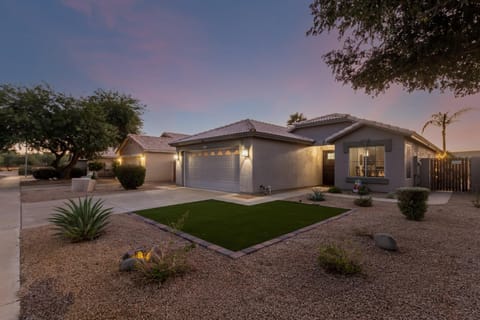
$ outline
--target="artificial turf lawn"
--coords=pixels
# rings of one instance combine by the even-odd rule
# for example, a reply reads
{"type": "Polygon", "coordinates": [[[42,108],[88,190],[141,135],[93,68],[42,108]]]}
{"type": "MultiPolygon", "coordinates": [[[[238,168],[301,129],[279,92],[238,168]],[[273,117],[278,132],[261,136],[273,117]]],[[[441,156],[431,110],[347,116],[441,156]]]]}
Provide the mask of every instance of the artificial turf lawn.
{"type": "Polygon", "coordinates": [[[170,225],[177,222],[183,215],[187,214],[181,230],[202,239],[233,251],[237,251],[268,240],[340,214],[347,211],[347,209],[328,207],[285,201],[275,201],[251,206],[247,206],[214,200],[202,201],[138,211],[137,214],[166,225],[170,225]]]}

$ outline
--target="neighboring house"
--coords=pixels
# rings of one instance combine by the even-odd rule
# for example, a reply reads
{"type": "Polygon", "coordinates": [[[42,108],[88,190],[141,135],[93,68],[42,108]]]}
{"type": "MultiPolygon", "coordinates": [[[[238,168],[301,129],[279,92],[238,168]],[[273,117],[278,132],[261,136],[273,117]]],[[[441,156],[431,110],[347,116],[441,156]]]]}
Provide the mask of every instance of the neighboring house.
{"type": "Polygon", "coordinates": [[[97,172],[98,177],[112,177],[114,176],[113,171],[113,164],[117,157],[117,155],[114,148],[108,148],[107,150],[101,153],[100,153],[99,157],[94,160],[88,162],[99,162],[103,163],[103,169],[97,172]]]}
{"type": "Polygon", "coordinates": [[[146,170],[146,174],[145,181],[171,182],[175,181],[175,148],[168,145],[172,141],[187,137],[187,135],[183,134],[168,132],[164,132],[160,137],[129,134],[117,150],[118,160],[120,164],[132,164],[145,166],[146,170]]]}
{"type": "Polygon", "coordinates": [[[356,181],[360,180],[368,185],[372,190],[388,192],[402,186],[411,186],[416,184],[418,158],[433,157],[439,149],[424,138],[413,131],[355,117],[345,114],[333,114],[297,123],[289,128],[248,119],[177,140],[169,144],[176,147],[179,156],[176,167],[176,182],[180,185],[233,192],[255,193],[261,191],[261,186],[271,186],[272,191],[319,185],[335,185],[343,189],[351,189],[356,181]]]}

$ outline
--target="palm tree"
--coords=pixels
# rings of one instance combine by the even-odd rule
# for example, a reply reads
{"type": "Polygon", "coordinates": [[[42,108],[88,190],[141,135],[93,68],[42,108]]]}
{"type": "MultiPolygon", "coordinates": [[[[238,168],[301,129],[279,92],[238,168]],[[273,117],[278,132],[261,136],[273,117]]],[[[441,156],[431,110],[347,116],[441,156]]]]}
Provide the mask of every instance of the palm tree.
{"type": "Polygon", "coordinates": [[[472,110],[474,108],[463,108],[451,115],[450,116],[448,111],[444,113],[440,112],[436,113],[437,114],[432,114],[431,119],[425,123],[422,129],[422,135],[425,130],[429,125],[432,125],[443,128],[442,129],[443,155],[446,155],[446,127],[452,123],[458,120],[458,117],[464,113],[472,110]]]}
{"type": "Polygon", "coordinates": [[[287,120],[287,125],[291,125],[297,122],[300,122],[308,119],[301,113],[296,112],[296,113],[290,115],[290,117],[288,121],[287,120]]]}

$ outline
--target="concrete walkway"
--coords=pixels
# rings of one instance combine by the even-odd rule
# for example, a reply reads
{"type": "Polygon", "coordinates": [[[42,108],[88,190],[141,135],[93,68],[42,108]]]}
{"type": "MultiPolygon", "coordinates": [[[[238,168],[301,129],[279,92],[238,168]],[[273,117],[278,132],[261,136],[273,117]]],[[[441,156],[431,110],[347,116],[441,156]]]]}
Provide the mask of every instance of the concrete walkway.
{"type": "Polygon", "coordinates": [[[19,183],[20,179],[18,176],[10,176],[6,177],[0,177],[0,258],[0,284],[0,319],[5,320],[18,319],[20,307],[17,295],[20,285],[19,276],[20,264],[19,266],[20,252],[19,242],[20,224],[20,212],[21,208],[20,201],[19,183]]]}

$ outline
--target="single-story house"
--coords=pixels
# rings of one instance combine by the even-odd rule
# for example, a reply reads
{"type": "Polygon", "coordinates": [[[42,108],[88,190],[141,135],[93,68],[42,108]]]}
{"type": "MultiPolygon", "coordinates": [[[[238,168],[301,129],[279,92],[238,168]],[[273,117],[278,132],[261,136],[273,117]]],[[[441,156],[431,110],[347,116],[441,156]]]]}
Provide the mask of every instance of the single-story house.
{"type": "Polygon", "coordinates": [[[117,156],[117,155],[114,148],[111,147],[102,153],[94,160],[88,162],[98,162],[103,163],[103,167],[100,171],[96,172],[99,177],[112,177],[114,176],[113,171],[113,164],[115,160],[116,162],[117,156]]]}
{"type": "Polygon", "coordinates": [[[176,149],[168,144],[172,141],[187,137],[188,135],[178,133],[164,132],[160,137],[152,136],[129,134],[117,150],[117,161],[121,164],[128,164],[141,165],[146,168],[146,174],[145,181],[149,182],[153,181],[164,182],[174,182],[176,173],[175,168],[175,159],[176,149]]]}
{"type": "Polygon", "coordinates": [[[254,193],[261,191],[261,186],[270,186],[272,191],[319,185],[334,185],[343,189],[351,189],[358,179],[375,191],[388,192],[403,186],[414,186],[417,182],[418,158],[433,157],[439,149],[423,137],[413,131],[373,121],[362,119],[346,114],[331,114],[297,123],[289,127],[285,127],[248,119],[173,141],[169,144],[176,148],[178,154],[176,164],[176,184],[185,186],[233,192],[254,193]]]}

